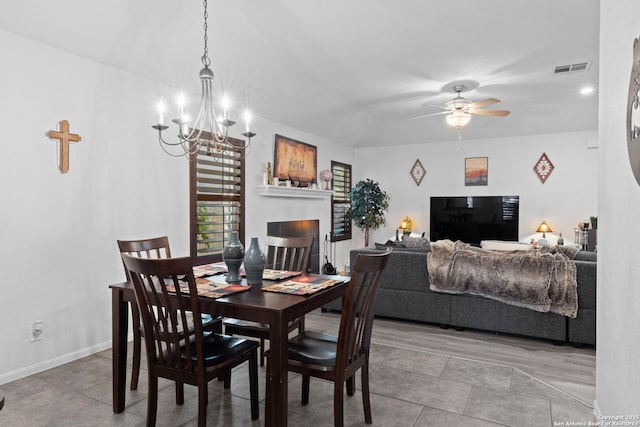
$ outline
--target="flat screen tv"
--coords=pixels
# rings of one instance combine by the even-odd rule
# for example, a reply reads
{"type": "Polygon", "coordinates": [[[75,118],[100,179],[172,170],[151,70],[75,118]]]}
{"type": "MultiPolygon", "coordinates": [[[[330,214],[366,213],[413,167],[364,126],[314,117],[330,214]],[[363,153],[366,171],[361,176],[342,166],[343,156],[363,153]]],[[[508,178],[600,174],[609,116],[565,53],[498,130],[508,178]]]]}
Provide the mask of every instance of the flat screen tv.
{"type": "Polygon", "coordinates": [[[446,239],[454,241],[460,240],[466,243],[477,245],[483,240],[518,241],[519,203],[519,196],[457,196],[453,197],[431,197],[430,204],[430,241],[446,239]]]}

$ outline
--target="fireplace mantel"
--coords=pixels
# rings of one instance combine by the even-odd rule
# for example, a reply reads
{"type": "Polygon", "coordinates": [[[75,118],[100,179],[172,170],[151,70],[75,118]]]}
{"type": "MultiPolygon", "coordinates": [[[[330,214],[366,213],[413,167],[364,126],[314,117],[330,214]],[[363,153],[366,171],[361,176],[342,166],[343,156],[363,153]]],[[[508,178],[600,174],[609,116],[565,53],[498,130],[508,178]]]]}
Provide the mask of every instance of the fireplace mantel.
{"type": "Polygon", "coordinates": [[[282,197],[305,198],[329,198],[333,194],[332,190],[313,189],[307,188],[289,187],[270,185],[257,186],[257,190],[259,195],[271,197],[282,197]]]}

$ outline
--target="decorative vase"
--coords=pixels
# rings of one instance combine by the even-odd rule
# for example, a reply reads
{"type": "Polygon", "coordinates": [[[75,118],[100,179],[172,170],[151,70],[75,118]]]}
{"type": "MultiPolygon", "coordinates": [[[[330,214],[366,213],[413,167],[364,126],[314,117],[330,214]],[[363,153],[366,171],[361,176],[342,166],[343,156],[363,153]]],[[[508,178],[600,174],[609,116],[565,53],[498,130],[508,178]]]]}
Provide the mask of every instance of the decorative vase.
{"type": "Polygon", "coordinates": [[[266,260],[264,252],[261,249],[258,242],[258,238],[253,237],[249,247],[244,256],[244,263],[246,274],[247,284],[262,284],[262,278],[266,260]]]}
{"type": "Polygon", "coordinates": [[[237,231],[232,231],[229,240],[223,249],[223,259],[227,267],[228,272],[225,280],[229,283],[239,283],[243,280],[240,275],[240,267],[243,261],[244,253],[244,247],[240,241],[239,236],[237,231]]]}

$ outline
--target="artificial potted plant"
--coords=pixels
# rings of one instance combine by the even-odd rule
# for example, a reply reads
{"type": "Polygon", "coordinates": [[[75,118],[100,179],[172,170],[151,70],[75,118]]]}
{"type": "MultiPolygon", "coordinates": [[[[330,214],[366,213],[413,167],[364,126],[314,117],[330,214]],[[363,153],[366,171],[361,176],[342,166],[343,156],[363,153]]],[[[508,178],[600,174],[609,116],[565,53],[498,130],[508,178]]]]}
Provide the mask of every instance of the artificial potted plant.
{"type": "Polygon", "coordinates": [[[366,180],[362,180],[357,183],[351,192],[350,197],[351,206],[347,213],[347,217],[353,220],[356,226],[365,232],[365,246],[369,245],[369,229],[376,229],[385,224],[385,219],[384,214],[388,207],[390,198],[386,192],[380,189],[378,182],[373,181],[367,178],[366,180]]]}

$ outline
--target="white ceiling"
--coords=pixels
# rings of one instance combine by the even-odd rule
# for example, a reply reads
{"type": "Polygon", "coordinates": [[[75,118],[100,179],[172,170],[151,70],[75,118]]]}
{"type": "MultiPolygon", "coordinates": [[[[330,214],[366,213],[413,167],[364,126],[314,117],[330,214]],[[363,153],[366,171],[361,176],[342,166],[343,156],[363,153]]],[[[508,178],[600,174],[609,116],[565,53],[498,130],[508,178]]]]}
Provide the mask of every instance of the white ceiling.
{"type": "MultiPolygon", "coordinates": [[[[461,80],[476,82],[477,88],[463,94],[473,101],[492,96],[503,101],[490,108],[511,110],[510,117],[475,117],[463,131],[463,139],[489,138],[597,129],[599,0],[313,0],[209,0],[209,53],[218,88],[227,90],[241,104],[248,104],[255,114],[352,146],[371,146],[457,140],[456,132],[447,126],[443,115],[416,120],[410,117],[441,111],[437,107],[454,97],[450,83],[461,80]],[[590,61],[588,71],[554,75],[555,66],[590,61]],[[578,93],[584,85],[592,85],[597,91],[587,98],[578,93]]],[[[203,2],[195,0],[0,0],[0,28],[78,55],[175,87],[198,93],[203,43],[203,2]]]]}

